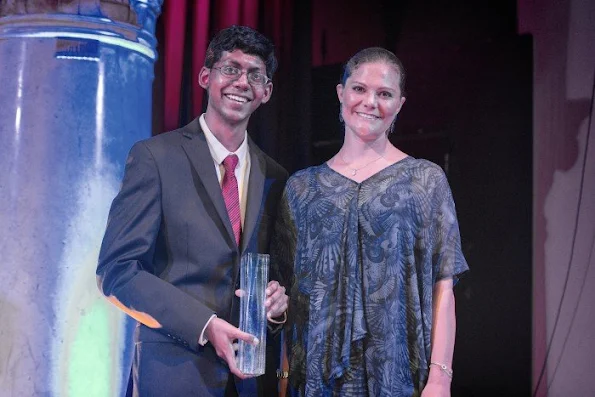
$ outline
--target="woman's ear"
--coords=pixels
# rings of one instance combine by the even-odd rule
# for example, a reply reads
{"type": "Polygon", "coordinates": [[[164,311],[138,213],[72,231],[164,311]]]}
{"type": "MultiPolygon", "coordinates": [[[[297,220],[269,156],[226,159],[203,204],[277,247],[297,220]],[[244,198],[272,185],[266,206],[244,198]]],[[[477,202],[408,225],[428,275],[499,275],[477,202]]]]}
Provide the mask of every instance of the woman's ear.
{"type": "Polygon", "coordinates": [[[343,90],[344,88],[342,84],[337,84],[336,89],[339,102],[342,103],[343,101],[343,90]]]}
{"type": "Polygon", "coordinates": [[[403,95],[400,99],[400,104],[399,104],[397,112],[400,112],[401,109],[406,100],[406,99],[403,95]]]}

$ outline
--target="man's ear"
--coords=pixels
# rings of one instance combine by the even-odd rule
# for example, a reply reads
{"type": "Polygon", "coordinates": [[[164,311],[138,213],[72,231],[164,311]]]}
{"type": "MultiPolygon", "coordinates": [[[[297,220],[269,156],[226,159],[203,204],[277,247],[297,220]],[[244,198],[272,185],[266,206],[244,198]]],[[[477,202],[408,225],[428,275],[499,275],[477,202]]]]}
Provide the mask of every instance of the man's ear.
{"type": "Polygon", "coordinates": [[[264,94],[261,103],[266,103],[270,100],[273,90],[273,84],[272,82],[268,82],[264,87],[264,94]]]}
{"type": "Polygon", "coordinates": [[[198,77],[198,82],[201,87],[205,89],[208,89],[210,75],[211,69],[207,68],[203,66],[200,71],[198,77]]]}

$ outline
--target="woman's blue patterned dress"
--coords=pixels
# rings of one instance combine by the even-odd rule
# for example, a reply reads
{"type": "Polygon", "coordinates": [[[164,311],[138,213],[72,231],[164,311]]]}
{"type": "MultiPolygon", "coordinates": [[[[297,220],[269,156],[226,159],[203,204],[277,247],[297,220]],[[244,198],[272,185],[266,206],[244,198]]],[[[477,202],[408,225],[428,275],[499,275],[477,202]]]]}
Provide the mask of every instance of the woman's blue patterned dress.
{"type": "Polygon", "coordinates": [[[287,340],[290,364],[290,395],[315,397],[330,396],[418,396],[427,381],[431,350],[432,298],[433,285],[438,280],[452,276],[455,280],[469,268],[462,253],[455,207],[447,180],[441,168],[429,161],[407,157],[359,183],[338,173],[325,164],[300,171],[293,175],[287,183],[277,224],[271,264],[285,285],[290,287],[290,302],[287,340]]]}

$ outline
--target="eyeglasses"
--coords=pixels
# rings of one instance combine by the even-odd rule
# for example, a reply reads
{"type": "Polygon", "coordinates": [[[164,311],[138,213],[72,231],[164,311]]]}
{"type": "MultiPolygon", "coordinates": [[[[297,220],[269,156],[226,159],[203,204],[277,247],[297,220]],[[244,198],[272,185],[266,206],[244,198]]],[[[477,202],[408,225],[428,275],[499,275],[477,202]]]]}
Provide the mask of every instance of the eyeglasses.
{"type": "Polygon", "coordinates": [[[259,72],[253,71],[245,72],[238,68],[233,66],[227,65],[219,67],[212,67],[211,69],[219,70],[221,74],[231,79],[235,80],[241,78],[242,74],[246,73],[248,82],[252,84],[259,85],[263,85],[269,82],[270,80],[267,76],[259,72]]]}

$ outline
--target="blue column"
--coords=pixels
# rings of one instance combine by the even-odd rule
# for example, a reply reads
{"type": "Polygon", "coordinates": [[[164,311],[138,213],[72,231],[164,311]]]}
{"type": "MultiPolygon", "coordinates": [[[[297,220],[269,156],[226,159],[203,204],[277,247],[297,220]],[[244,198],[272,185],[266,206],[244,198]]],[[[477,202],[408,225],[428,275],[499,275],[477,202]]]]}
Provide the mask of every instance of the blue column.
{"type": "Polygon", "coordinates": [[[110,203],[119,188],[127,152],[135,141],[151,136],[152,69],[156,56],[154,32],[155,20],[160,11],[161,0],[132,1],[138,21],[137,25],[115,21],[102,14],[99,1],[90,1],[97,7],[87,7],[87,15],[59,14],[40,14],[11,15],[0,18],[0,245],[0,396],[119,396],[125,389],[131,362],[131,322],[101,297],[96,287],[95,266],[110,203]]]}

